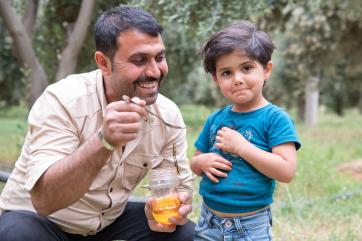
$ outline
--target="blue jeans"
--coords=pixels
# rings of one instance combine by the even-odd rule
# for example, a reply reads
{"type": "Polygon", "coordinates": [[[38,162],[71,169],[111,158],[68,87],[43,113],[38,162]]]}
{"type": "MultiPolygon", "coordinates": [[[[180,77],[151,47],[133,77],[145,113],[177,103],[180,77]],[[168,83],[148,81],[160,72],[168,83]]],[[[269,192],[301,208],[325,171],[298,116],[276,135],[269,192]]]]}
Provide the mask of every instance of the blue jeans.
{"type": "Polygon", "coordinates": [[[249,216],[226,218],[222,218],[215,215],[202,204],[201,214],[198,222],[195,228],[193,241],[272,241],[272,235],[271,228],[272,224],[272,218],[270,208],[261,211],[249,216]]]}

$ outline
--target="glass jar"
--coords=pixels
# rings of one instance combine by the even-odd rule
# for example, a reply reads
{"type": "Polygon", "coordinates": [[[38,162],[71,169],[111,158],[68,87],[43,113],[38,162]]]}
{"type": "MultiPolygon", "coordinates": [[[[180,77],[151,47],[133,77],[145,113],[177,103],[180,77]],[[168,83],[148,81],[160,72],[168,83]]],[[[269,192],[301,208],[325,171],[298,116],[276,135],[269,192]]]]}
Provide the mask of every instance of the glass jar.
{"type": "Polygon", "coordinates": [[[168,221],[170,217],[178,215],[178,210],[180,207],[181,203],[179,199],[177,191],[178,183],[178,177],[175,168],[171,167],[167,167],[165,168],[157,168],[151,170],[150,181],[150,188],[152,197],[155,198],[152,208],[152,212],[153,216],[158,223],[165,224],[172,224],[168,221]]]}

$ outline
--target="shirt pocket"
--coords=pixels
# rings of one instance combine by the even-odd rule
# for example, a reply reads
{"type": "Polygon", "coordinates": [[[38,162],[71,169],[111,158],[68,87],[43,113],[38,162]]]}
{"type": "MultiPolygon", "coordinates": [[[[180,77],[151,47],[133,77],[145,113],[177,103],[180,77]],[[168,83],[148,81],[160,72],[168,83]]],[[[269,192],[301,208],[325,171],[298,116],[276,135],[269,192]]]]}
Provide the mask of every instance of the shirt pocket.
{"type": "Polygon", "coordinates": [[[134,189],[139,182],[144,178],[147,173],[149,169],[151,169],[155,162],[160,162],[158,161],[163,159],[159,156],[145,155],[138,155],[134,157],[130,157],[124,160],[121,167],[121,177],[123,186],[130,191],[134,189]]]}

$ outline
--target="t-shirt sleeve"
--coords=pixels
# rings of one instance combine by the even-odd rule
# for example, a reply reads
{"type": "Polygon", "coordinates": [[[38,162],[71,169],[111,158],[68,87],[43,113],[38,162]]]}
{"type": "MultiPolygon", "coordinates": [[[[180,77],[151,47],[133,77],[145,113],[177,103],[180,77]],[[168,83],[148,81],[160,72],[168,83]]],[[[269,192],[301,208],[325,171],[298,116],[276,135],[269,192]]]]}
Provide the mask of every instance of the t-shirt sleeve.
{"type": "Polygon", "coordinates": [[[210,129],[212,122],[212,116],[209,116],[205,123],[203,128],[200,133],[194,145],[196,149],[204,153],[205,153],[209,152],[210,146],[210,129]]]}
{"type": "Polygon", "coordinates": [[[275,112],[270,119],[268,136],[269,142],[269,147],[272,148],[278,145],[289,142],[294,142],[297,150],[301,147],[301,143],[300,143],[294,123],[290,116],[289,116],[287,112],[286,112],[282,110],[275,112]]]}

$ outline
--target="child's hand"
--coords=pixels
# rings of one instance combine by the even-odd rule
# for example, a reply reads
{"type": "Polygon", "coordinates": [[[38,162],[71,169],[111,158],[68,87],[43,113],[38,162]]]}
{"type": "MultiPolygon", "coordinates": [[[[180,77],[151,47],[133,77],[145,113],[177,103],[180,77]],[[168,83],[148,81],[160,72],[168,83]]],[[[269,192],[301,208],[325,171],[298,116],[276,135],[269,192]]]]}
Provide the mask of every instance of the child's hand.
{"type": "Polygon", "coordinates": [[[227,127],[224,127],[217,132],[217,133],[215,146],[223,151],[232,153],[236,154],[240,156],[241,150],[241,149],[245,143],[249,143],[248,142],[244,137],[243,135],[236,131],[232,129],[227,127]]]}
{"type": "Polygon", "coordinates": [[[199,169],[212,181],[216,183],[218,183],[219,182],[218,177],[223,177],[223,178],[227,177],[227,174],[219,170],[231,171],[231,169],[232,163],[229,161],[220,156],[215,153],[201,153],[203,154],[195,155],[193,158],[192,162],[196,164],[197,162],[198,169],[199,169]]]}

